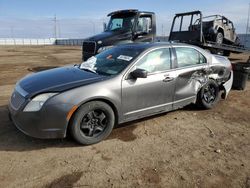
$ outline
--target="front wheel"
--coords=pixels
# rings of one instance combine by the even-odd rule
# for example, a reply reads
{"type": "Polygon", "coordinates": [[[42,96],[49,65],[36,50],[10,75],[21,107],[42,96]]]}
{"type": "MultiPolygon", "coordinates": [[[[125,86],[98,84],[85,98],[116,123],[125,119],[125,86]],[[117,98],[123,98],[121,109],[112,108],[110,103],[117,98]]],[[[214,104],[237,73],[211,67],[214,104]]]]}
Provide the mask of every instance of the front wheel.
{"type": "Polygon", "coordinates": [[[213,80],[209,80],[201,89],[197,96],[197,105],[205,109],[210,109],[212,108],[218,103],[219,99],[219,87],[217,83],[213,80]]]}
{"type": "Polygon", "coordinates": [[[114,126],[115,122],[115,116],[113,111],[111,107],[107,104],[103,102],[99,101],[93,101],[85,104],[80,107],[74,115],[70,125],[70,131],[74,139],[79,143],[85,145],[89,145],[97,143],[105,139],[111,132],[114,126]]]}
{"type": "Polygon", "coordinates": [[[240,38],[238,36],[235,41],[235,45],[238,46],[242,45],[241,44],[240,38]]]}

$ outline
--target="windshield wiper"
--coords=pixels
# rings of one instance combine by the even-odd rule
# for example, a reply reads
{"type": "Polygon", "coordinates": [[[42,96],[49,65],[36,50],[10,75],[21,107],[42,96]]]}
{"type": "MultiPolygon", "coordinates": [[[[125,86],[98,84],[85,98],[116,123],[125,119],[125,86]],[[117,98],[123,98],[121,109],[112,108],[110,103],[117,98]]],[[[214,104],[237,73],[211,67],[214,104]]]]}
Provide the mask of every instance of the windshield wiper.
{"type": "Polygon", "coordinates": [[[80,69],[88,72],[93,72],[91,73],[97,74],[97,72],[89,68],[80,68],[80,69]]]}

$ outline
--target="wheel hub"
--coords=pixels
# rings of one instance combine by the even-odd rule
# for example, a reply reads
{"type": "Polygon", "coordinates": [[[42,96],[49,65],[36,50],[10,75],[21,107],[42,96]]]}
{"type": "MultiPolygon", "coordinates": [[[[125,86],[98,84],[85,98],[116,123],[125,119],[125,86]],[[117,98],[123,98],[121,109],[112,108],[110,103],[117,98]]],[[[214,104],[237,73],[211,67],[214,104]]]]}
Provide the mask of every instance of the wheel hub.
{"type": "Polygon", "coordinates": [[[215,98],[216,98],[215,93],[215,89],[213,87],[209,86],[207,86],[207,88],[205,90],[204,94],[204,98],[206,102],[210,103],[214,102],[215,98]]]}
{"type": "Polygon", "coordinates": [[[103,120],[106,120],[106,115],[101,111],[95,112],[97,111],[92,111],[88,113],[83,117],[83,118],[81,126],[81,130],[84,135],[91,137],[101,133],[105,129],[106,125],[105,121],[103,120]]]}

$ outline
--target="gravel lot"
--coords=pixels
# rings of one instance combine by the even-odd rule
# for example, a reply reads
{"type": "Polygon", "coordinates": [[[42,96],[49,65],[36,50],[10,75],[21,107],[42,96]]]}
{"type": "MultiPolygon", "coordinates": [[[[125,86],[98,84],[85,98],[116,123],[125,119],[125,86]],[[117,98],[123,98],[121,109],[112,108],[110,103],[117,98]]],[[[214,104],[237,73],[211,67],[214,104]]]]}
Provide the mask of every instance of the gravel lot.
{"type": "MultiPolygon", "coordinates": [[[[70,138],[59,140],[43,140],[31,138],[19,132],[9,120],[7,108],[8,100],[17,80],[29,73],[64,65],[80,63],[81,57],[81,47],[66,47],[54,46],[40,47],[34,46],[32,47],[0,47],[0,182],[0,187],[121,187],[217,187],[250,188],[250,81],[245,91],[232,91],[227,100],[222,100],[214,109],[203,111],[193,106],[189,106],[184,109],[151,117],[122,125],[115,129],[109,138],[96,145],[84,147],[77,144],[70,138]]],[[[231,56],[231,61],[247,61],[249,54],[231,56]]]]}

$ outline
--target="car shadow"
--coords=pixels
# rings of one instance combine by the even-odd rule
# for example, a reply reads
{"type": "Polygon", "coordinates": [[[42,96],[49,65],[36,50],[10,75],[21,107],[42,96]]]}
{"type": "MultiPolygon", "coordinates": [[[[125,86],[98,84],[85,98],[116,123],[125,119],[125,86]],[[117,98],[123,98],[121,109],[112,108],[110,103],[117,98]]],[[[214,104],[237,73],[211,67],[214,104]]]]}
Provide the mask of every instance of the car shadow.
{"type": "MultiPolygon", "coordinates": [[[[27,136],[17,129],[14,124],[10,120],[8,114],[8,109],[7,105],[3,106],[0,106],[0,121],[1,119],[0,128],[0,151],[16,151],[20,152],[23,151],[27,151],[38,150],[48,148],[56,148],[79,147],[84,147],[75,142],[71,136],[67,136],[66,138],[62,139],[38,139],[27,136]]],[[[165,114],[159,114],[138,120],[116,126],[109,137],[105,140],[115,140],[117,139],[125,142],[129,142],[137,139],[136,133],[135,135],[133,131],[137,128],[138,124],[149,119],[159,117],[165,114]]]]}
{"type": "Polygon", "coordinates": [[[51,69],[58,68],[58,66],[38,66],[36,67],[32,67],[27,69],[28,71],[33,72],[39,72],[51,69]]]}
{"type": "Polygon", "coordinates": [[[227,58],[231,61],[238,61],[242,59],[240,58],[229,58],[231,57],[227,58]]]}
{"type": "Polygon", "coordinates": [[[52,139],[46,140],[40,139],[36,139],[25,135],[17,129],[13,123],[9,120],[8,112],[8,108],[6,104],[5,106],[0,106],[0,121],[1,119],[0,128],[0,151],[22,151],[37,150],[46,148],[51,147],[68,147],[77,146],[71,138],[61,139],[52,139]]]}
{"type": "Polygon", "coordinates": [[[181,109],[178,110],[189,111],[198,111],[205,110],[203,109],[200,107],[199,108],[196,104],[190,104],[186,106],[181,109]]]}

